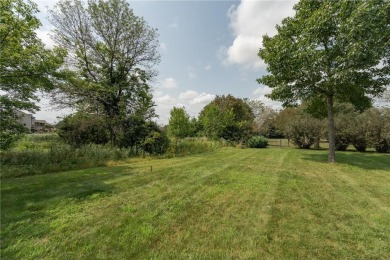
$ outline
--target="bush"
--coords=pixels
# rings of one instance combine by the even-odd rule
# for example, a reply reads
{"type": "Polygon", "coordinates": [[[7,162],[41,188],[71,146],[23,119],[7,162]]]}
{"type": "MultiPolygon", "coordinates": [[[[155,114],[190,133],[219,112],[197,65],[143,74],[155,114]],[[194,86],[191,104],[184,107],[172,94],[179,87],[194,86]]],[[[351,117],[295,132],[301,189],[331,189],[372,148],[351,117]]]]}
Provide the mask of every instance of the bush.
{"type": "Polygon", "coordinates": [[[263,136],[254,136],[250,138],[249,139],[247,142],[247,146],[251,148],[266,148],[268,145],[268,139],[263,136]]]}
{"type": "Polygon", "coordinates": [[[349,137],[346,135],[342,133],[336,133],[335,138],[335,149],[338,151],[346,151],[347,148],[349,144],[349,137]]]}
{"type": "Polygon", "coordinates": [[[67,143],[75,147],[80,147],[83,145],[92,143],[99,144],[104,144],[108,143],[109,139],[109,133],[107,127],[103,118],[91,114],[79,112],[78,113],[71,115],[65,117],[62,121],[58,123],[58,135],[67,143]]]}

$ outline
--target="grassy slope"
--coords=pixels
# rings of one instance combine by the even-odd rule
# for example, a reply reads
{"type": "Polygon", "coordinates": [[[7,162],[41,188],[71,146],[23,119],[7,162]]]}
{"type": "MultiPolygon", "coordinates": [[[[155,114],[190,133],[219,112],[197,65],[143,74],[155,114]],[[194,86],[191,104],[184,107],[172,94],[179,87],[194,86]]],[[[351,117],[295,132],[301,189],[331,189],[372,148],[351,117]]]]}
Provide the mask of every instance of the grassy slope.
{"type": "Polygon", "coordinates": [[[307,151],[292,149],[271,148],[262,150],[241,149],[226,149],[206,154],[181,158],[154,160],[137,160],[131,164],[37,176],[2,181],[1,188],[1,251],[3,259],[142,259],[146,258],[175,259],[322,258],[387,258],[390,254],[390,156],[384,154],[338,153],[338,164],[326,164],[326,151],[307,151]]]}

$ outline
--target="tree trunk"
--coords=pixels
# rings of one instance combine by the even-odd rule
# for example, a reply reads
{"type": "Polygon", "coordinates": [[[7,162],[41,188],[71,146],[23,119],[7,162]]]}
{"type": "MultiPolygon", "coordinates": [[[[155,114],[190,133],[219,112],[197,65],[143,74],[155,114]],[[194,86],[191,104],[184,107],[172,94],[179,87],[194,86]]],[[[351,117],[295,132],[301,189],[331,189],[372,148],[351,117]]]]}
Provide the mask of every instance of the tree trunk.
{"type": "Polygon", "coordinates": [[[328,162],[333,163],[335,162],[335,130],[334,115],[333,96],[333,95],[327,97],[327,102],[328,122],[328,129],[329,145],[328,162]]]}

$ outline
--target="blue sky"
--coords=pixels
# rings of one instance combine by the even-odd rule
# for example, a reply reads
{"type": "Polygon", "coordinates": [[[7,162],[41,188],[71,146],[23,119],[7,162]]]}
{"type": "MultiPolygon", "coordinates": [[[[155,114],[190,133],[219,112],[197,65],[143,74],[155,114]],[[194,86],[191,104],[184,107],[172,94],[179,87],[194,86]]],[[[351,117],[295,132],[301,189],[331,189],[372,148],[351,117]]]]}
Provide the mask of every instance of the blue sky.
{"type": "MultiPolygon", "coordinates": [[[[263,96],[271,90],[258,84],[255,79],[266,73],[266,66],[257,56],[257,52],[261,45],[261,36],[265,34],[274,35],[276,26],[284,17],[293,15],[292,6],[297,1],[267,1],[243,0],[241,1],[128,1],[137,16],[142,16],[150,26],[158,29],[160,46],[160,52],[162,56],[161,63],[156,67],[159,73],[153,85],[154,100],[157,106],[156,111],[159,116],[157,122],[164,124],[168,122],[169,112],[173,106],[184,106],[191,116],[197,116],[201,109],[217,95],[230,94],[241,98],[259,99],[269,106],[280,107],[279,103],[267,99],[263,96]]],[[[50,49],[54,45],[49,36],[53,27],[46,20],[47,15],[46,10],[52,8],[56,1],[36,0],[41,12],[38,16],[43,25],[36,33],[50,49]]],[[[36,114],[37,118],[46,120],[50,122],[58,121],[55,117],[67,114],[69,110],[56,111],[51,108],[49,101],[43,99],[41,103],[42,110],[36,114]]]]}

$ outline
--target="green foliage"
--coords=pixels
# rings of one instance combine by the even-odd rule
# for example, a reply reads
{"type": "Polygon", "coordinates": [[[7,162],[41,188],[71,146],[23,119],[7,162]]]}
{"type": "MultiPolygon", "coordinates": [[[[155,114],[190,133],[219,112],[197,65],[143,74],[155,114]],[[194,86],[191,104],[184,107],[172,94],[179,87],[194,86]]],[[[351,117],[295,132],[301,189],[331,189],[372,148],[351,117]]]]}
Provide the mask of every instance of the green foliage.
{"type": "Polygon", "coordinates": [[[58,131],[58,135],[67,143],[73,146],[78,147],[83,145],[92,143],[97,144],[104,144],[108,143],[109,139],[109,133],[106,126],[105,122],[102,118],[95,115],[81,112],[71,115],[65,117],[62,121],[57,124],[58,131]]]}
{"type": "Polygon", "coordinates": [[[251,139],[250,137],[246,143],[247,146],[251,148],[266,148],[268,145],[268,139],[263,136],[252,136],[251,139]]]}
{"type": "Polygon", "coordinates": [[[353,103],[360,111],[370,106],[371,99],[368,95],[377,96],[384,91],[384,86],[390,83],[388,57],[390,57],[388,43],[389,36],[388,23],[389,25],[390,2],[385,0],[353,1],[346,0],[340,1],[321,1],[301,0],[294,8],[296,12],[294,17],[285,18],[276,28],[278,32],[274,37],[263,35],[263,47],[259,52],[259,56],[267,63],[270,74],[258,79],[259,83],[266,85],[273,89],[269,97],[284,102],[284,105],[293,105],[300,101],[314,101],[314,105],[318,107],[327,107],[329,142],[329,161],[335,161],[334,146],[334,101],[353,103]]]}
{"type": "Polygon", "coordinates": [[[221,140],[210,140],[206,138],[201,138],[197,137],[195,138],[186,138],[178,140],[175,140],[175,142],[170,142],[168,150],[166,154],[167,157],[175,157],[184,156],[188,155],[201,153],[214,151],[220,148],[228,146],[228,142],[221,140]]]}
{"type": "Polygon", "coordinates": [[[229,96],[218,96],[210,103],[204,107],[199,116],[199,120],[203,126],[203,130],[206,136],[212,139],[216,139],[223,138],[229,141],[235,141],[235,142],[247,139],[252,130],[253,118],[252,110],[245,100],[228,95],[229,96]]]}
{"type": "Polygon", "coordinates": [[[140,116],[145,121],[155,116],[149,82],[156,74],[153,68],[161,60],[158,52],[159,44],[157,39],[158,35],[156,30],[147,25],[144,19],[135,15],[126,0],[110,0],[106,1],[98,0],[88,1],[86,7],[84,2],[77,0],[61,0],[51,12],[50,20],[56,28],[54,38],[57,44],[68,50],[70,54],[67,63],[68,67],[66,80],[59,86],[61,95],[57,102],[68,105],[79,104],[86,104],[100,111],[105,117],[106,125],[110,133],[110,140],[112,144],[118,144],[118,134],[124,120],[132,115],[140,116]]]}
{"type": "Polygon", "coordinates": [[[27,129],[18,122],[16,120],[18,119],[18,115],[12,109],[6,108],[5,109],[1,109],[0,114],[0,150],[6,150],[12,147],[12,146],[15,142],[23,137],[23,134],[27,132],[27,129]]]}
{"type": "Polygon", "coordinates": [[[13,150],[2,152],[0,158],[2,167],[1,178],[11,178],[32,175],[43,174],[67,170],[88,168],[92,167],[105,166],[108,161],[113,160],[122,160],[128,158],[128,151],[123,149],[108,147],[110,146],[92,145],[87,145],[76,148],[60,142],[55,142],[53,143],[49,143],[47,149],[42,149],[35,143],[26,145],[22,150],[13,150]]]}
{"type": "Polygon", "coordinates": [[[215,103],[211,103],[205,107],[204,107],[199,116],[199,120],[203,126],[204,133],[207,137],[215,140],[221,137],[224,129],[228,126],[233,124],[234,120],[234,115],[232,110],[224,111],[220,110],[215,103]]]}
{"type": "Polygon", "coordinates": [[[276,148],[266,149],[235,149],[231,148],[187,157],[167,159],[136,159],[108,167],[87,169],[5,180],[1,181],[1,255],[2,259],[158,259],[336,259],[344,258],[359,259],[387,259],[390,254],[390,215],[387,208],[390,199],[388,178],[390,170],[389,155],[381,154],[348,152],[340,153],[337,164],[326,165],[326,152],[276,148]]]}
{"type": "Polygon", "coordinates": [[[37,90],[50,90],[56,85],[59,75],[58,70],[62,64],[66,53],[63,49],[55,48],[51,50],[46,49],[43,43],[37,36],[35,31],[40,27],[41,23],[34,15],[38,12],[37,5],[30,1],[25,2],[21,0],[1,0],[0,9],[0,96],[0,149],[7,149],[11,147],[14,142],[20,138],[25,129],[19,126],[17,122],[18,116],[16,110],[22,110],[33,111],[39,109],[35,103],[38,99],[36,94],[37,90]]]}
{"type": "Polygon", "coordinates": [[[366,111],[359,117],[365,125],[367,130],[366,135],[367,141],[371,147],[375,148],[377,152],[385,153],[390,151],[390,108],[386,108],[380,109],[373,108],[366,111]]]}
{"type": "Polygon", "coordinates": [[[145,139],[142,145],[144,151],[152,155],[160,155],[164,154],[167,150],[169,145],[169,139],[167,136],[166,132],[157,127],[155,124],[150,126],[155,126],[153,130],[149,132],[148,136],[145,139]]]}
{"type": "Polygon", "coordinates": [[[180,108],[173,107],[173,108],[170,112],[170,117],[168,127],[168,133],[170,137],[178,138],[182,138],[190,136],[192,132],[194,132],[193,128],[192,130],[193,125],[191,124],[190,117],[186,111],[184,107],[180,108]]]}
{"type": "Polygon", "coordinates": [[[298,147],[304,149],[308,149],[314,144],[318,144],[320,140],[321,136],[322,124],[321,120],[317,119],[313,117],[309,114],[304,112],[303,106],[296,108],[287,108],[280,112],[280,113],[276,119],[276,125],[282,130],[284,134],[287,138],[292,140],[298,147]]]}

